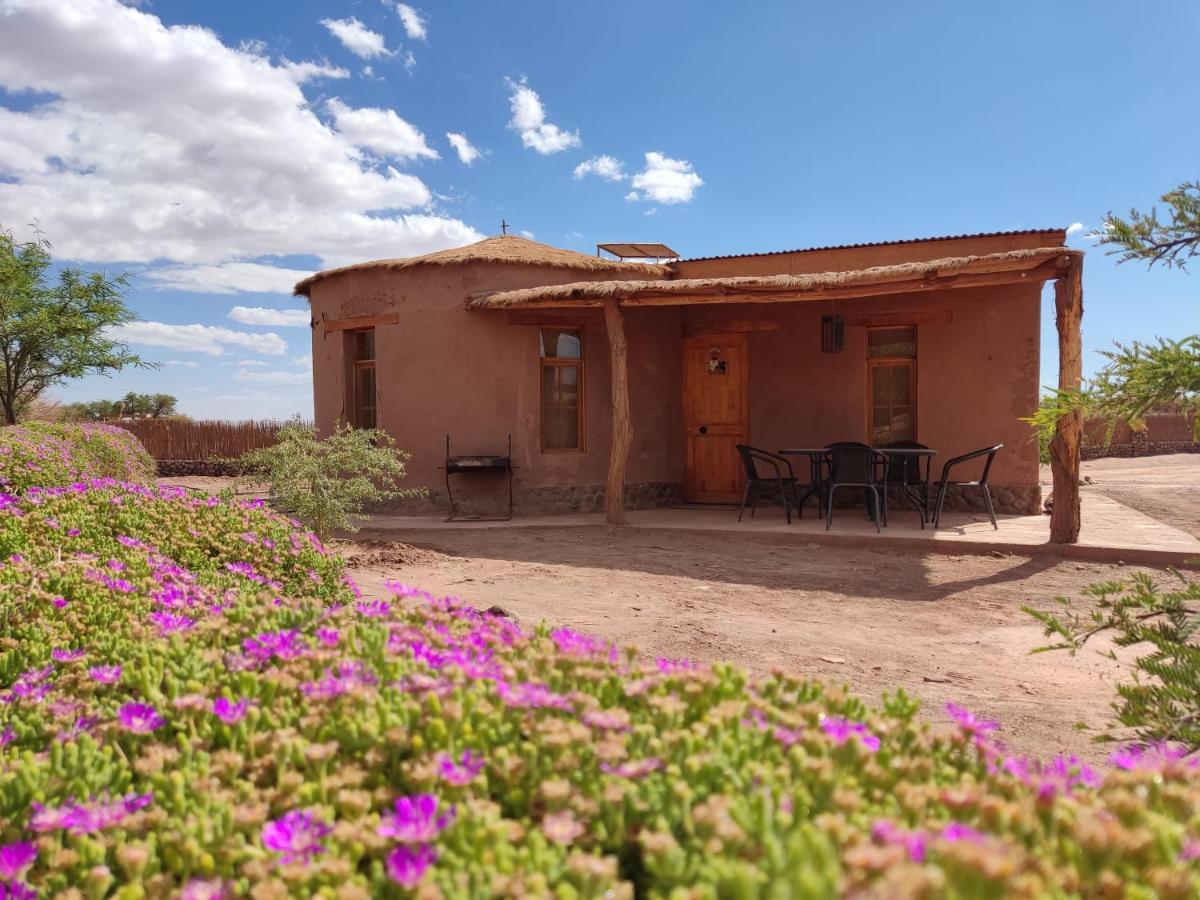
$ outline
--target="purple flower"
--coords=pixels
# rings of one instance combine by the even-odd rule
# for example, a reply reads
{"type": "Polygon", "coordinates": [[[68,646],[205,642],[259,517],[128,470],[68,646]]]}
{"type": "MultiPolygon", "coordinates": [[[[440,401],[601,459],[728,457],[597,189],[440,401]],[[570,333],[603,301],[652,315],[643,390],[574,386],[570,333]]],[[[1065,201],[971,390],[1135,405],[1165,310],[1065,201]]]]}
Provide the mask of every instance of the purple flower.
{"type": "Polygon", "coordinates": [[[27,867],[37,858],[38,852],[36,845],[31,842],[19,842],[10,844],[0,845],[0,880],[10,882],[16,880],[27,867]]]}
{"type": "Polygon", "coordinates": [[[375,600],[373,601],[362,601],[355,604],[355,608],[362,616],[370,618],[381,618],[390,615],[390,604],[382,600],[375,600]]]}
{"type": "Polygon", "coordinates": [[[544,685],[531,682],[526,682],[513,686],[503,681],[498,681],[495,687],[507,706],[521,708],[552,708],[566,710],[572,709],[572,703],[568,697],[555,693],[544,685]]]}
{"type": "Polygon", "coordinates": [[[165,721],[157,712],[153,706],[146,704],[128,703],[119,708],[118,715],[122,726],[128,731],[139,734],[147,734],[165,725],[165,721]]]}
{"type": "Polygon", "coordinates": [[[1190,839],[1185,841],[1179,855],[1180,861],[1191,861],[1200,860],[1200,841],[1190,839]]]}
{"type": "Polygon", "coordinates": [[[387,870],[390,878],[405,888],[414,888],[423,878],[427,870],[438,858],[438,850],[428,845],[413,847],[402,845],[394,849],[387,858],[387,870]]]}
{"type": "Polygon", "coordinates": [[[119,665],[103,665],[90,667],[88,671],[91,678],[101,684],[110,685],[117,683],[120,679],[122,674],[122,667],[119,665]]]}
{"type": "Polygon", "coordinates": [[[248,710],[250,702],[247,698],[233,704],[227,697],[220,697],[213,702],[213,713],[223,722],[230,725],[235,724],[244,718],[248,710]]]}
{"type": "Polygon", "coordinates": [[[678,674],[682,672],[694,671],[702,668],[699,664],[687,659],[672,659],[664,657],[656,657],[656,663],[657,669],[661,674],[668,675],[678,674]]]}
{"type": "Polygon", "coordinates": [[[968,825],[955,821],[945,826],[940,833],[940,838],[949,842],[956,842],[983,843],[987,837],[982,833],[968,825]]]}
{"type": "Polygon", "coordinates": [[[914,862],[925,862],[927,835],[922,831],[911,831],[903,829],[886,820],[879,820],[872,826],[872,833],[875,838],[885,844],[897,845],[903,847],[914,862]]]}
{"type": "Polygon", "coordinates": [[[281,854],[281,863],[286,865],[296,861],[307,863],[314,857],[325,851],[319,842],[332,831],[332,826],[316,818],[312,811],[292,810],[281,817],[266,823],[262,830],[262,842],[266,848],[281,854]]]}
{"type": "Polygon", "coordinates": [[[663,763],[658,758],[651,757],[643,759],[625,762],[615,765],[605,762],[600,763],[600,771],[628,779],[635,779],[643,777],[663,767],[663,763]]]}
{"type": "Polygon", "coordinates": [[[973,735],[982,736],[999,728],[999,724],[994,721],[980,719],[967,709],[951,702],[946,704],[946,711],[962,730],[973,735]]]}
{"type": "Polygon", "coordinates": [[[484,767],[485,763],[484,759],[469,750],[464,750],[457,764],[452,757],[444,753],[439,756],[437,764],[437,771],[440,778],[450,784],[457,786],[462,786],[472,781],[484,767]]]}
{"type": "Polygon", "coordinates": [[[327,698],[336,697],[360,689],[372,688],[378,684],[378,677],[360,660],[341,661],[334,669],[327,669],[324,675],[319,681],[301,683],[300,688],[301,692],[308,696],[315,696],[327,698]]]}
{"type": "Polygon", "coordinates": [[[56,648],[52,650],[51,655],[54,660],[61,663],[69,663],[77,661],[86,655],[86,651],[81,648],[68,649],[62,648],[56,648]]]}
{"type": "Polygon", "coordinates": [[[8,725],[0,734],[0,749],[1,749],[16,740],[16,732],[12,725],[8,725]]]}
{"type": "Polygon", "coordinates": [[[316,636],[321,643],[328,647],[333,647],[337,645],[340,639],[340,635],[338,629],[328,628],[319,628],[316,632],[316,636]]]}
{"type": "Polygon", "coordinates": [[[257,660],[264,662],[274,657],[285,660],[294,659],[304,654],[304,647],[298,643],[301,635],[296,628],[277,632],[264,632],[252,638],[248,638],[243,641],[243,648],[247,655],[257,660]]]}
{"type": "Polygon", "coordinates": [[[1186,758],[1190,751],[1182,745],[1173,746],[1165,742],[1147,744],[1133,744],[1113,753],[1109,757],[1109,762],[1119,768],[1127,770],[1159,770],[1167,765],[1186,758]]]}
{"type": "Polygon", "coordinates": [[[444,814],[438,815],[439,799],[431,794],[400,797],[395,800],[394,811],[383,819],[377,830],[381,836],[392,837],[403,843],[419,844],[431,841],[452,822],[455,816],[455,809],[452,805],[444,814]]]}
{"type": "Polygon", "coordinates": [[[18,881],[14,881],[6,885],[0,882],[0,900],[38,900],[38,891],[18,881]]]}
{"type": "Polygon", "coordinates": [[[65,598],[60,596],[61,597],[56,597],[52,600],[52,604],[58,609],[62,609],[69,605],[69,603],[65,598]]]}
{"type": "Polygon", "coordinates": [[[189,629],[195,624],[193,620],[185,616],[166,612],[153,612],[146,617],[159,628],[160,634],[166,635],[185,631],[189,629]]]}
{"type": "Polygon", "coordinates": [[[76,834],[91,834],[115,825],[129,815],[149,805],[153,797],[149,794],[140,795],[132,793],[118,800],[92,798],[87,804],[80,804],[70,801],[57,808],[45,807],[36,802],[32,804],[34,810],[29,826],[35,833],[61,829],[76,834]]]}
{"type": "Polygon", "coordinates": [[[211,880],[204,880],[192,877],[184,886],[179,896],[179,900],[229,900],[232,896],[226,884],[219,879],[211,880]]]}
{"type": "Polygon", "coordinates": [[[864,747],[872,752],[878,751],[880,744],[880,739],[869,731],[865,724],[857,722],[853,722],[841,717],[827,717],[821,724],[822,730],[833,739],[835,744],[839,746],[844,744],[852,737],[857,736],[860,742],[864,747]]]}
{"type": "Polygon", "coordinates": [[[577,656],[607,656],[610,660],[615,661],[618,655],[617,648],[606,640],[574,631],[568,628],[561,628],[553,630],[550,635],[561,653],[577,656]]]}

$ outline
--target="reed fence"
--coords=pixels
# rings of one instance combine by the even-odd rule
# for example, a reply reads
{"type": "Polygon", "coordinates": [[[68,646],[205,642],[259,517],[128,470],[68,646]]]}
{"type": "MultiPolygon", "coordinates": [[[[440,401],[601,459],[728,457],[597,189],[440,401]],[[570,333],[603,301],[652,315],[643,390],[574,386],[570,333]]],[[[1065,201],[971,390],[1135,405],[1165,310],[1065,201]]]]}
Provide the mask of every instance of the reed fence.
{"type": "Polygon", "coordinates": [[[134,434],[156,461],[189,460],[210,460],[235,458],[248,451],[272,445],[279,430],[286,423],[279,421],[242,421],[236,422],[213,420],[198,421],[168,418],[127,420],[114,423],[134,434]]]}

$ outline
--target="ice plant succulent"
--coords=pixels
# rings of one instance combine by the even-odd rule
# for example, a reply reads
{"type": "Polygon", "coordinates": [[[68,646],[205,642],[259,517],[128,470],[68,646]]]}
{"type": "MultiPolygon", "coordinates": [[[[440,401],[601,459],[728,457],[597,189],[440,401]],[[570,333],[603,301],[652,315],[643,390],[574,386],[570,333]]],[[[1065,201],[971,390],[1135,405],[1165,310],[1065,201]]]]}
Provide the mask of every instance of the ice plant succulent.
{"type": "Polygon", "coordinates": [[[277,819],[267,822],[262,829],[263,847],[280,854],[280,863],[287,864],[298,862],[307,863],[326,850],[320,842],[333,830],[331,825],[317,818],[312,810],[292,810],[277,819]]]}

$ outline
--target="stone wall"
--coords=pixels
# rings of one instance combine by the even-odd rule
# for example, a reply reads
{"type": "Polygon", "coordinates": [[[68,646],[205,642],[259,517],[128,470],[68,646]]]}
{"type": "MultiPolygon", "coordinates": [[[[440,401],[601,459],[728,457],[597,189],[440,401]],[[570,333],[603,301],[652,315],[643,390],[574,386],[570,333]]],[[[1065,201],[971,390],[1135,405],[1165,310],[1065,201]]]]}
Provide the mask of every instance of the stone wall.
{"type": "Polygon", "coordinates": [[[213,460],[156,460],[157,469],[159,477],[209,476],[213,477],[222,476],[231,477],[240,474],[238,467],[231,463],[213,460]]]}
{"type": "Polygon", "coordinates": [[[1150,441],[1145,433],[1133,433],[1131,441],[1106,443],[1085,443],[1081,448],[1081,459],[1118,458],[1126,458],[1183,453],[1200,453],[1200,442],[1186,441],[1150,441]]]}
{"type": "MultiPolygon", "coordinates": [[[[1041,512],[1041,493],[1039,485],[1004,485],[990,484],[991,494],[996,512],[1021,515],[1034,515],[1041,512]]],[[[952,485],[948,489],[944,509],[951,512],[966,512],[987,513],[981,490],[952,485]]],[[[836,491],[834,498],[834,509],[848,508],[864,504],[862,489],[843,488],[836,491]]],[[[914,505],[898,486],[890,485],[888,495],[888,510],[910,510],[914,505]]],[[[763,498],[760,502],[760,506],[767,503],[778,505],[778,488],[768,483],[764,487],[763,498]]],[[[936,502],[937,483],[930,483],[930,507],[936,502]]],[[[815,508],[817,504],[816,497],[805,500],[805,506],[815,508]]]]}
{"type": "MultiPolygon", "coordinates": [[[[514,483],[514,515],[534,515],[601,512],[604,508],[605,489],[602,485],[547,486],[527,487],[514,483]]],[[[507,494],[503,479],[495,478],[490,492],[478,486],[454,483],[456,510],[459,515],[497,516],[507,511],[507,494]]],[[[681,501],[681,486],[667,481],[626,484],[625,497],[627,509],[646,509],[672,505],[681,501]]],[[[449,514],[449,503],[444,487],[427,490],[422,496],[401,498],[375,507],[372,511],[381,513],[424,516],[449,514]]]]}

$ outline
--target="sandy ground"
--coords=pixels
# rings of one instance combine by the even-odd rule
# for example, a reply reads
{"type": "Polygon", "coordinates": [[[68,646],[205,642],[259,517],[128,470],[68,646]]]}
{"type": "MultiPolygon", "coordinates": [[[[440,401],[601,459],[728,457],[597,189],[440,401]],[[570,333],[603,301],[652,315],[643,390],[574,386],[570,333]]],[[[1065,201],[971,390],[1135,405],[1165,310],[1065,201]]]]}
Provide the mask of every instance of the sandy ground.
{"type": "MultiPolygon", "coordinates": [[[[1049,610],[1058,595],[1076,595],[1086,584],[1128,576],[1134,569],[1037,557],[922,554],[890,549],[834,548],[760,534],[732,540],[725,534],[585,527],[363,532],[356,541],[339,542],[357,580],[370,592],[383,591],[383,580],[395,578],[440,594],[456,595],[480,607],[501,606],[529,626],[543,620],[587,631],[661,655],[736,662],[761,672],[777,666],[848,686],[868,699],[899,687],[919,697],[930,720],[944,720],[944,703],[954,700],[1003,723],[1003,737],[1014,749],[1043,756],[1069,751],[1099,762],[1107,752],[1089,739],[1108,719],[1116,682],[1125,677],[1125,668],[1090,647],[1075,657],[1060,652],[1029,655],[1042,641],[1039,626],[1019,609],[1022,603],[1049,610]]],[[[1085,491],[1099,491],[1150,516],[1200,536],[1200,455],[1088,461],[1084,465],[1085,491]]],[[[166,482],[218,491],[228,480],[181,478],[166,482]]]]}

